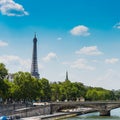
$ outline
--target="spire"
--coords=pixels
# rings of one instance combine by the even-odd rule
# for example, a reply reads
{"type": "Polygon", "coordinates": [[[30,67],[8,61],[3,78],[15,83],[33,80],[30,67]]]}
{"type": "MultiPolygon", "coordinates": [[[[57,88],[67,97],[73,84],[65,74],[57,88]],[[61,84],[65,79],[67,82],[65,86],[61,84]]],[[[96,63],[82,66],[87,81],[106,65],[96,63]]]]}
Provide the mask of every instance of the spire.
{"type": "Polygon", "coordinates": [[[36,38],[36,33],[35,31],[34,38],[36,38]]]}
{"type": "Polygon", "coordinates": [[[68,77],[68,71],[66,71],[66,80],[65,78],[66,81],[69,80],[68,77]]]}
{"type": "Polygon", "coordinates": [[[36,43],[37,42],[36,31],[34,35],[33,42],[36,43]]]}

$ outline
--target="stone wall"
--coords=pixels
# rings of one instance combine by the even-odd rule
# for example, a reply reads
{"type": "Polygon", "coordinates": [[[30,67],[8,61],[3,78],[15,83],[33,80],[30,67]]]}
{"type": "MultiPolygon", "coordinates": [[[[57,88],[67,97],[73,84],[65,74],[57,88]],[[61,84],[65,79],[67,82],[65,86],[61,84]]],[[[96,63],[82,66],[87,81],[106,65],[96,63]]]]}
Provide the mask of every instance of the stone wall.
{"type": "Polygon", "coordinates": [[[0,114],[3,115],[16,117],[16,116],[21,118],[22,117],[28,117],[41,115],[50,114],[50,105],[38,106],[32,106],[34,105],[30,106],[32,105],[20,104],[11,104],[7,105],[0,105],[0,114]]]}
{"type": "Polygon", "coordinates": [[[7,115],[11,114],[16,110],[21,108],[25,108],[26,106],[26,104],[0,104],[0,114],[3,115],[7,115]]]}
{"type": "Polygon", "coordinates": [[[50,106],[48,105],[46,106],[37,106],[26,109],[20,111],[16,111],[12,116],[20,116],[20,118],[27,117],[37,116],[50,114],[50,106]]]}

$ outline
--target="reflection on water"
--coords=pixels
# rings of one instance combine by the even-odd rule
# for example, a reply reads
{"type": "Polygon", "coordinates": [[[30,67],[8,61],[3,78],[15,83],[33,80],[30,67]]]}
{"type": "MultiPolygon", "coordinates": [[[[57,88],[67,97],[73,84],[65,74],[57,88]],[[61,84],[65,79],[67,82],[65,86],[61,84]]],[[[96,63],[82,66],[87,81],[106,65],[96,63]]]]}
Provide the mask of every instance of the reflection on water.
{"type": "Polygon", "coordinates": [[[104,116],[99,116],[99,112],[92,113],[84,115],[77,116],[73,118],[65,119],[63,120],[120,120],[120,108],[116,109],[111,111],[111,116],[110,117],[108,116],[102,117],[104,116]]]}

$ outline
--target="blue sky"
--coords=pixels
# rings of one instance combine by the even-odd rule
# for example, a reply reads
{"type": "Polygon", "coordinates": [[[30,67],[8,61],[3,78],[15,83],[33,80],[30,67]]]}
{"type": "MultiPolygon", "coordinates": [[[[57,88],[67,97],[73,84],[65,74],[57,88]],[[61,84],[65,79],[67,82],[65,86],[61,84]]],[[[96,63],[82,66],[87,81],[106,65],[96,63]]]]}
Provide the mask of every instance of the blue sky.
{"type": "Polygon", "coordinates": [[[44,77],[51,81],[65,81],[65,76],[66,70],[68,71],[70,80],[84,83],[86,85],[92,86],[103,87],[109,89],[120,89],[120,73],[119,75],[120,67],[120,53],[119,55],[120,47],[120,6],[120,0],[34,0],[0,0],[0,62],[4,63],[8,69],[10,73],[21,71],[26,71],[30,72],[32,53],[32,49],[34,33],[37,32],[38,46],[38,56],[39,72],[41,77],[44,77]]]}

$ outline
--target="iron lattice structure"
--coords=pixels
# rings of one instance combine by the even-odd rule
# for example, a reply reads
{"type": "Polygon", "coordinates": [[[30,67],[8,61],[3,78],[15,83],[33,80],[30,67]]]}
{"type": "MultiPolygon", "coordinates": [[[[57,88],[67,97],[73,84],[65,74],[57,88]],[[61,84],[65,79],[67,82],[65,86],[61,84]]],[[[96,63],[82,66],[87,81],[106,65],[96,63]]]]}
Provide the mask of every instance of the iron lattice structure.
{"type": "Polygon", "coordinates": [[[39,79],[38,67],[37,58],[37,42],[36,33],[33,39],[33,49],[32,60],[31,71],[31,75],[34,76],[34,77],[39,79]]]}
{"type": "Polygon", "coordinates": [[[66,71],[66,77],[65,81],[69,80],[68,77],[68,71],[66,71]]]}

